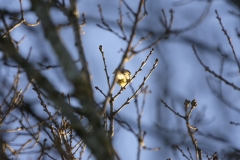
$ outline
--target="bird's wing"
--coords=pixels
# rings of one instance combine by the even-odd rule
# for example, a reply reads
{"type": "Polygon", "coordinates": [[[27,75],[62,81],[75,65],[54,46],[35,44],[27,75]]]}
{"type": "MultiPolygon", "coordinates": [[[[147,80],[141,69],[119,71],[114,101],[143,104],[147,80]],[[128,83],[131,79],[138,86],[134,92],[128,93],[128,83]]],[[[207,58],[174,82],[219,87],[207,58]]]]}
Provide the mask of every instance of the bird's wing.
{"type": "Polygon", "coordinates": [[[125,75],[121,73],[120,73],[118,74],[117,75],[117,79],[121,80],[125,79],[125,75]]]}

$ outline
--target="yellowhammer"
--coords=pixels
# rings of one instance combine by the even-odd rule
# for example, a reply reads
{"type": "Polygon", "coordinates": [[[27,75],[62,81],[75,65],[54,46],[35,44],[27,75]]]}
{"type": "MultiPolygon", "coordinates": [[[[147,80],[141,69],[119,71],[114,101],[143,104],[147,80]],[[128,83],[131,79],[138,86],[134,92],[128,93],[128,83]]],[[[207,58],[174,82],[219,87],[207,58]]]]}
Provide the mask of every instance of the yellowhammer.
{"type": "Polygon", "coordinates": [[[119,73],[117,69],[114,69],[116,70],[112,73],[117,77],[117,84],[121,86],[122,87],[123,87],[130,81],[131,77],[131,72],[130,71],[123,68],[123,69],[120,70],[119,73]],[[116,73],[118,72],[118,74],[116,73]]]}

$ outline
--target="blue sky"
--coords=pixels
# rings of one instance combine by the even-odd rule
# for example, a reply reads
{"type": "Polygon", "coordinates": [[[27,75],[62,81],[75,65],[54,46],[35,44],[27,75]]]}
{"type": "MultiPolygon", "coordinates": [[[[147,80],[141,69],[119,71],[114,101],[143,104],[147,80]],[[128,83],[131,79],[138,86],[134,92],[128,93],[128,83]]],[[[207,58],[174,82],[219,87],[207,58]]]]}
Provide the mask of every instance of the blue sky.
{"type": "MultiPolygon", "coordinates": [[[[191,100],[195,98],[198,102],[198,106],[194,111],[190,122],[196,122],[199,132],[195,134],[201,148],[203,148],[203,157],[207,154],[212,154],[216,151],[221,152],[226,151],[234,147],[239,148],[238,127],[229,124],[229,121],[239,122],[239,113],[231,109],[231,105],[225,104],[215,96],[213,90],[221,88],[227,101],[234,102],[232,105],[238,107],[239,101],[239,91],[235,91],[206,72],[197,60],[192,49],[192,45],[194,41],[187,41],[190,37],[194,40],[198,54],[204,63],[218,74],[220,73],[221,63],[221,56],[215,49],[219,47],[228,54],[229,58],[225,62],[223,66],[224,70],[222,76],[240,87],[238,68],[229,45],[226,37],[221,30],[221,26],[216,18],[215,10],[217,10],[221,18],[224,26],[231,38],[238,58],[240,49],[239,40],[236,36],[236,27],[239,26],[239,19],[231,15],[228,11],[239,11],[224,0],[215,0],[212,4],[207,15],[201,23],[196,27],[188,31],[176,35],[172,35],[167,39],[162,39],[158,45],[153,47],[155,51],[141,72],[133,82],[132,84],[135,89],[141,84],[143,78],[151,68],[157,57],[159,60],[159,64],[146,84],[152,92],[147,96],[144,114],[142,121],[143,129],[147,131],[145,142],[148,147],[160,147],[163,149],[157,152],[151,151],[142,151],[141,159],[165,159],[169,158],[176,159],[183,158],[180,152],[172,149],[172,145],[177,144],[186,152],[186,147],[193,148],[192,144],[186,130],[185,122],[171,112],[160,103],[161,98],[170,106],[179,113],[184,114],[183,104],[185,99],[191,100]],[[207,135],[214,135],[217,137],[223,137],[227,139],[225,143],[215,141],[207,135]],[[196,43],[198,42],[206,46],[202,47],[196,43]]],[[[110,79],[113,80],[112,73],[119,64],[123,55],[120,49],[125,49],[127,44],[113,34],[98,27],[96,24],[101,24],[97,4],[101,4],[105,20],[110,22],[111,27],[121,34],[116,22],[118,18],[118,1],[100,0],[83,0],[78,3],[80,13],[86,12],[87,24],[83,29],[85,34],[82,36],[85,53],[89,64],[93,87],[98,86],[105,94],[108,91],[102,58],[99,49],[99,45],[102,45],[104,50],[110,79]]],[[[147,2],[147,9],[149,14],[138,26],[135,42],[150,31],[154,32],[153,39],[144,42],[138,47],[141,49],[160,34],[163,33],[164,29],[159,22],[159,18],[162,14],[161,9],[164,9],[168,19],[170,17],[168,10],[173,9],[174,13],[173,29],[179,29],[187,27],[196,21],[200,16],[207,5],[206,2],[197,1],[182,5],[174,5],[176,1],[167,0],[163,1],[152,0],[147,2]]],[[[10,33],[17,41],[26,34],[26,37],[20,46],[21,56],[26,57],[30,47],[34,48],[30,59],[32,63],[36,64],[44,56],[48,57],[50,63],[57,63],[56,58],[40,27],[30,28],[22,25],[10,33]]],[[[123,160],[132,159],[136,159],[137,146],[137,140],[130,132],[126,131],[116,124],[116,134],[114,138],[114,145],[120,156],[123,160]]],[[[47,77],[59,91],[67,93],[71,92],[71,87],[61,72],[61,68],[41,72],[47,77]]],[[[74,59],[78,59],[77,50],[74,46],[74,39],[72,30],[68,28],[62,28],[60,32],[62,40],[74,59]]],[[[132,102],[120,112],[120,116],[136,128],[136,110],[133,102],[132,102]]],[[[130,61],[126,63],[125,67],[134,73],[145,59],[150,49],[139,54],[130,61]]],[[[18,0],[10,0],[7,5],[5,0],[0,0],[0,8],[9,8],[14,11],[19,9],[18,0]]],[[[124,92],[115,102],[115,108],[117,108],[132,94],[129,86],[124,92]]],[[[66,18],[57,11],[52,9],[51,13],[54,23],[61,23],[66,21],[66,18]]],[[[131,24],[126,15],[127,9],[123,8],[125,33],[129,36],[131,24]]],[[[25,17],[30,23],[36,23],[36,17],[33,12],[29,12],[25,17]]],[[[97,102],[101,102],[105,99],[99,92],[95,90],[95,97],[97,102]]],[[[135,0],[128,2],[135,12],[138,2],[135,0]]],[[[28,0],[23,0],[23,9],[29,9],[30,5],[28,0]]],[[[31,89],[26,94],[26,99],[31,99],[30,95],[34,93],[31,89]]],[[[21,83],[22,87],[27,84],[23,75],[21,83]]],[[[117,86],[114,92],[115,93],[121,88],[117,86]]]]}

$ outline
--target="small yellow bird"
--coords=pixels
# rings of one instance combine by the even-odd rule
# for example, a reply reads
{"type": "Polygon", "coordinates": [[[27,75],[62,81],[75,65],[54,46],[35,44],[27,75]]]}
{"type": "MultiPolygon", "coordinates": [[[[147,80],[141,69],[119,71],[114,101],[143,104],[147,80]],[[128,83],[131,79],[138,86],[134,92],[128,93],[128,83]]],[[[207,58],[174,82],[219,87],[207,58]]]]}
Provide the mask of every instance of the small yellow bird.
{"type": "Polygon", "coordinates": [[[118,69],[114,69],[116,70],[112,73],[117,77],[117,84],[122,87],[123,87],[130,81],[131,77],[131,73],[130,71],[123,68],[123,69],[120,70],[118,74],[117,75],[118,69]]]}

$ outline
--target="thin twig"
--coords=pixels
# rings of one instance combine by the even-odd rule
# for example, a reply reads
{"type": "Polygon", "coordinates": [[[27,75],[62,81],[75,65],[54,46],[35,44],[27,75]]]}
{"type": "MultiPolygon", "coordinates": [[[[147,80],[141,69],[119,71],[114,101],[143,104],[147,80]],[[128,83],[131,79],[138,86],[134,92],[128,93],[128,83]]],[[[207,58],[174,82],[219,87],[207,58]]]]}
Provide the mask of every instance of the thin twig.
{"type": "Polygon", "coordinates": [[[176,145],[175,147],[182,153],[182,157],[183,155],[186,159],[190,160],[190,158],[189,158],[184,154],[183,150],[181,150],[179,146],[176,145]]]}
{"type": "Polygon", "coordinates": [[[95,86],[95,89],[101,92],[104,97],[106,98],[106,96],[101,89],[98,88],[100,87],[95,86]]]}
{"type": "Polygon", "coordinates": [[[97,26],[105,30],[109,31],[113,33],[118,37],[121,39],[126,40],[126,37],[124,36],[119,35],[116,31],[115,31],[106,23],[104,18],[103,15],[101,5],[98,5],[99,11],[101,17],[101,21],[104,26],[104,27],[99,24],[97,24],[97,26]]]}
{"type": "Polygon", "coordinates": [[[232,52],[237,63],[239,71],[240,73],[240,64],[237,57],[234,47],[232,43],[232,41],[230,37],[227,32],[227,31],[224,27],[222,23],[221,18],[219,15],[217,10],[215,10],[215,12],[217,16],[216,18],[217,18],[224,34],[227,38],[230,46],[232,50],[232,52]]]}
{"type": "Polygon", "coordinates": [[[126,39],[127,41],[127,37],[125,33],[124,29],[123,25],[124,27],[123,22],[122,8],[122,1],[119,1],[119,15],[120,19],[118,21],[117,19],[118,25],[119,26],[125,40],[126,39]]]}
{"type": "MultiPolygon", "coordinates": [[[[104,70],[106,75],[107,81],[107,83],[110,90],[110,81],[109,74],[108,74],[106,62],[103,49],[101,44],[99,47],[99,49],[102,55],[102,57],[104,64],[104,70]]],[[[105,97],[106,97],[106,96],[105,95],[105,97]]]]}
{"type": "Polygon", "coordinates": [[[173,112],[173,113],[182,118],[185,119],[185,116],[180,115],[179,113],[174,111],[172,108],[167,105],[167,103],[162,100],[161,101],[164,105],[164,106],[173,112]]]}
{"type": "Polygon", "coordinates": [[[214,71],[210,70],[210,68],[204,64],[198,55],[196,49],[194,45],[192,45],[192,50],[193,48],[194,53],[196,56],[201,65],[204,67],[205,71],[206,71],[210,73],[215,77],[219,79],[224,82],[226,82],[224,83],[232,87],[233,87],[234,90],[239,90],[240,92],[240,88],[233,83],[230,82],[225,79],[221,76],[215,73],[214,71]]]}

